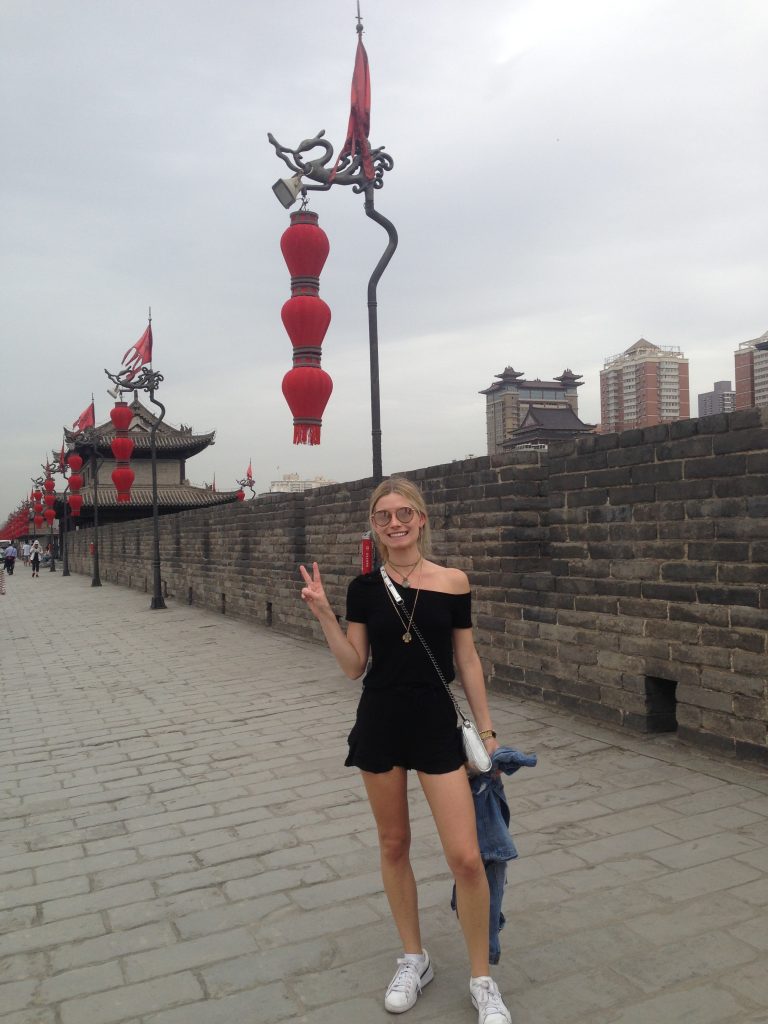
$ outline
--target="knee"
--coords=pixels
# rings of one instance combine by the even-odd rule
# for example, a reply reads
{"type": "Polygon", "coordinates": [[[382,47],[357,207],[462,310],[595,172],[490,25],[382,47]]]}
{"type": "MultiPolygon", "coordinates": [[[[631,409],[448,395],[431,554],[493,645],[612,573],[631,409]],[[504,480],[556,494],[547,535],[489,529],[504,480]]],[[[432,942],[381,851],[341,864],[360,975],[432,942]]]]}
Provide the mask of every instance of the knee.
{"type": "Polygon", "coordinates": [[[379,833],[379,842],[382,859],[389,863],[396,863],[408,858],[410,847],[410,834],[407,832],[389,832],[379,833]]]}
{"type": "Polygon", "coordinates": [[[478,881],[481,877],[485,877],[485,868],[478,848],[456,852],[448,857],[448,865],[456,881],[472,883],[478,881]]]}

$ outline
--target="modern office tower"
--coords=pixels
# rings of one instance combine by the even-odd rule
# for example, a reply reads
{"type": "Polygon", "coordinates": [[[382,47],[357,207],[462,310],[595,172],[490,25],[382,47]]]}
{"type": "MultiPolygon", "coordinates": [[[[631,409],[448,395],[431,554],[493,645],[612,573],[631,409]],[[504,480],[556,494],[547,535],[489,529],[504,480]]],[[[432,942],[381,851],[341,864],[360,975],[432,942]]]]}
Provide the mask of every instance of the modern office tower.
{"type": "Polygon", "coordinates": [[[686,418],[690,417],[689,376],[688,361],[678,347],[658,346],[642,338],[622,353],[607,359],[600,374],[602,432],[618,431],[686,418]]]}
{"type": "Polygon", "coordinates": [[[733,411],[735,407],[736,392],[732,389],[731,381],[719,381],[714,383],[713,391],[698,394],[698,416],[700,417],[733,411]]]}
{"type": "Polygon", "coordinates": [[[768,331],[758,338],[741,343],[735,354],[735,406],[736,410],[759,406],[768,406],[768,331]]]}
{"type": "Polygon", "coordinates": [[[508,449],[504,444],[521,425],[530,407],[542,409],[570,409],[578,417],[578,397],[577,390],[582,384],[581,376],[568,369],[552,381],[532,380],[523,380],[523,374],[509,366],[500,374],[495,375],[496,379],[488,388],[478,392],[486,396],[487,454],[498,454],[508,449]]]}

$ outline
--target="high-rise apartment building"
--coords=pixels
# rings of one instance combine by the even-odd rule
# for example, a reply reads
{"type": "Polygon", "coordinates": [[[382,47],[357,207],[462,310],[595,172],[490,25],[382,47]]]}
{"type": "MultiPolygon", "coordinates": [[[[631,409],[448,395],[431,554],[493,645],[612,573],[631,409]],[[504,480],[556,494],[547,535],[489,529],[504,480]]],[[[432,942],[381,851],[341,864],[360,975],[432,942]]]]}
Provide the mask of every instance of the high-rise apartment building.
{"type": "Polygon", "coordinates": [[[557,409],[570,408],[578,417],[578,399],[577,388],[583,384],[580,376],[567,369],[553,381],[523,380],[523,373],[507,366],[491,385],[479,393],[486,396],[487,454],[497,454],[507,450],[503,445],[521,425],[530,407],[542,409],[557,409]]]}
{"type": "Polygon", "coordinates": [[[642,338],[622,353],[607,359],[600,374],[602,432],[609,432],[652,425],[690,417],[689,376],[688,362],[678,347],[660,347],[642,338]]]}
{"type": "Polygon", "coordinates": [[[741,343],[735,354],[735,406],[736,410],[759,406],[768,406],[768,331],[758,338],[741,343]]]}
{"type": "Polygon", "coordinates": [[[699,417],[735,411],[735,403],[736,393],[732,388],[731,381],[719,381],[714,383],[713,391],[698,394],[698,413],[699,417]]]}

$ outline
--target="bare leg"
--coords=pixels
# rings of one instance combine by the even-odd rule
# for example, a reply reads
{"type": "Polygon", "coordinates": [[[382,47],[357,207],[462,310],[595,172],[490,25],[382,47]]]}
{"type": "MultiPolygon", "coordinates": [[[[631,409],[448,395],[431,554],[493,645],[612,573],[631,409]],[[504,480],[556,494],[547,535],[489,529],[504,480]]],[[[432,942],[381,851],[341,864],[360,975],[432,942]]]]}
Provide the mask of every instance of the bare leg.
{"type": "Polygon", "coordinates": [[[442,774],[419,773],[420,781],[435,820],[447,862],[456,882],[458,914],[468,951],[472,977],[489,976],[489,889],[478,844],[473,800],[465,770],[461,767],[458,771],[442,774]]]}
{"type": "Polygon", "coordinates": [[[407,798],[407,774],[404,768],[396,767],[385,773],[361,772],[378,830],[382,877],[391,912],[402,941],[404,952],[421,954],[422,950],[418,913],[418,899],[415,879],[409,857],[411,834],[407,798]]]}

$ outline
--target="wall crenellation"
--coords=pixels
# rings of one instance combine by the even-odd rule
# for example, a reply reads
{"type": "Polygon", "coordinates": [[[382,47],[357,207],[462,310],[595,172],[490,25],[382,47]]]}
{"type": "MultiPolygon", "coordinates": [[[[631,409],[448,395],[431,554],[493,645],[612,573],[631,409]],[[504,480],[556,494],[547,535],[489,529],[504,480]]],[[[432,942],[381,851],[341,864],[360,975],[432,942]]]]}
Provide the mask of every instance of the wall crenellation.
{"type": "MultiPolygon", "coordinates": [[[[404,474],[420,484],[431,509],[434,555],[466,570],[471,578],[478,646],[492,689],[561,706],[614,725],[645,731],[672,731],[705,747],[768,762],[768,410],[751,409],[551,445],[548,453],[525,451],[449,463],[404,474]]],[[[319,629],[300,601],[298,565],[319,561],[330,601],[343,616],[347,583],[359,570],[361,533],[367,528],[368,479],[292,494],[268,494],[243,503],[161,517],[161,571],[166,592],[177,599],[266,624],[299,637],[321,639],[319,629]]],[[[102,576],[122,584],[151,589],[151,519],[104,526],[100,532],[102,576]]],[[[88,529],[71,536],[71,567],[90,573],[88,529]]]]}

